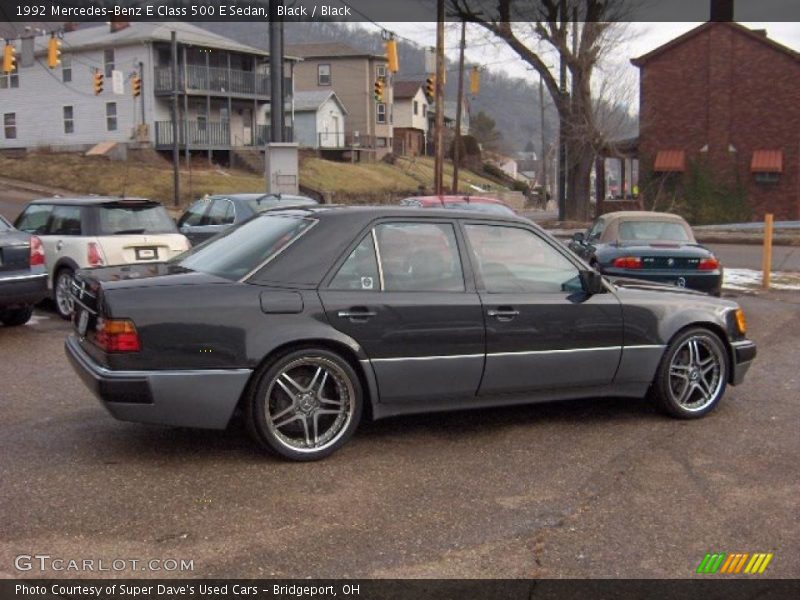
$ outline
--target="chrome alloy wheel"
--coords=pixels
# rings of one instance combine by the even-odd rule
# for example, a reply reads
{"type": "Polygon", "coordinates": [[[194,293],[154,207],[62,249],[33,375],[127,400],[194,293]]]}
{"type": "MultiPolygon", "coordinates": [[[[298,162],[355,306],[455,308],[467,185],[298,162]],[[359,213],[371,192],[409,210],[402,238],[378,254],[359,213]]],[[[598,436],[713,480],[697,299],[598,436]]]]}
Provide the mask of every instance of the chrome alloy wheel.
{"type": "Polygon", "coordinates": [[[67,319],[72,313],[74,309],[74,304],[71,292],[71,286],[73,278],[71,274],[67,269],[60,271],[57,277],[55,289],[55,300],[59,314],[67,319]]]}
{"type": "Polygon", "coordinates": [[[308,356],[297,359],[285,366],[271,382],[267,391],[264,406],[267,426],[278,441],[288,449],[302,453],[318,452],[335,444],[348,428],[355,410],[355,392],[348,376],[337,364],[323,357],[308,356]]]}
{"type": "Polygon", "coordinates": [[[684,409],[691,412],[701,411],[713,403],[720,393],[726,379],[726,358],[720,348],[705,337],[699,335],[690,337],[683,342],[673,355],[669,368],[669,391],[674,401],[684,409]]]}

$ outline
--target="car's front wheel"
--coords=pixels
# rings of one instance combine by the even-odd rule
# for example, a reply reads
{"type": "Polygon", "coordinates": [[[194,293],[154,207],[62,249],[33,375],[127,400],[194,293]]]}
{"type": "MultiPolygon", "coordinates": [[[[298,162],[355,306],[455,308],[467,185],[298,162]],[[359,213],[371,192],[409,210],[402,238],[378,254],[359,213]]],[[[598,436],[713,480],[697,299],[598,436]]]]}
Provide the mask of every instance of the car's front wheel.
{"type": "Polygon", "coordinates": [[[359,422],[362,410],[363,398],[359,378],[349,363],[337,354],[321,348],[303,348],[282,356],[263,369],[246,402],[245,410],[248,428],[253,436],[263,446],[291,460],[308,461],[324,458],[339,448],[351,437],[359,422]]]}
{"type": "Polygon", "coordinates": [[[720,337],[706,328],[693,328],[680,333],[668,346],[651,389],[651,396],[666,412],[674,417],[688,419],[702,417],[715,408],[725,391],[728,377],[728,362],[726,349],[720,337]]]}
{"type": "Polygon", "coordinates": [[[33,313],[33,306],[25,306],[25,307],[13,309],[0,310],[0,321],[6,326],[21,326],[29,321],[33,313]]]}
{"type": "Polygon", "coordinates": [[[64,319],[70,319],[74,309],[74,304],[71,292],[71,286],[74,276],[72,269],[66,267],[58,270],[54,283],[53,298],[58,314],[64,319]]]}

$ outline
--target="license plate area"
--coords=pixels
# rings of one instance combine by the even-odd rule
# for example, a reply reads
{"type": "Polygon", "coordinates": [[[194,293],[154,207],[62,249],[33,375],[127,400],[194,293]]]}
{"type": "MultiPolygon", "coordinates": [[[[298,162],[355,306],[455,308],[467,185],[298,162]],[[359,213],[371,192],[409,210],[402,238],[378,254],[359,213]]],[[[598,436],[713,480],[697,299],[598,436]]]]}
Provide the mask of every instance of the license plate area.
{"type": "Polygon", "coordinates": [[[134,249],[135,251],[135,256],[137,260],[158,260],[158,251],[156,247],[138,247],[134,249]]]}
{"type": "Polygon", "coordinates": [[[79,307],[76,307],[74,319],[74,325],[80,337],[85,337],[88,328],[89,320],[89,315],[88,311],[79,307]]]}

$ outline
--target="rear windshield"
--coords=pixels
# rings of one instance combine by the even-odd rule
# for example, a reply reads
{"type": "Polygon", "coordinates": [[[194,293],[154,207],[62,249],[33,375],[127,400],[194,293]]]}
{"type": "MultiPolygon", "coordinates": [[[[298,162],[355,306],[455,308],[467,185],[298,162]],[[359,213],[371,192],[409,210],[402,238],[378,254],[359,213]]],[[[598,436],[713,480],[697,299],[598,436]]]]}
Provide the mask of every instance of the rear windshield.
{"type": "Polygon", "coordinates": [[[265,215],[246,222],[176,257],[170,261],[184,268],[238,281],[275,255],[317,221],[291,215],[265,215]]]}
{"type": "Polygon", "coordinates": [[[261,212],[279,206],[283,207],[302,206],[317,204],[313,199],[302,196],[284,195],[280,197],[267,195],[259,198],[254,198],[247,201],[254,212],[261,212]]]}
{"type": "Polygon", "coordinates": [[[690,236],[685,227],[679,223],[663,221],[627,221],[619,224],[618,231],[618,239],[621,241],[635,241],[639,240],[648,241],[660,240],[667,241],[692,241],[690,236]]]}
{"type": "Polygon", "coordinates": [[[142,203],[129,205],[121,204],[107,204],[99,207],[99,235],[148,234],[156,234],[177,233],[177,229],[175,224],[161,204],[142,203]]]}

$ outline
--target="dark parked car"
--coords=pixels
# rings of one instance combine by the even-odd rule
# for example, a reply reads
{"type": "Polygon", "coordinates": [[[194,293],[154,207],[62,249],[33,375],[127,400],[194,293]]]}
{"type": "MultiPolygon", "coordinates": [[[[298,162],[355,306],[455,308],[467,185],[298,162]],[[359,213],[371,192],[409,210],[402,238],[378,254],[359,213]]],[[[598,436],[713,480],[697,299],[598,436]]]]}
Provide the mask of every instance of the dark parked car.
{"type": "Polygon", "coordinates": [[[246,193],[244,194],[216,195],[206,197],[195,202],[186,209],[177,222],[180,232],[187,236],[193,245],[201,243],[230,227],[241,223],[261,212],[277,208],[316,205],[317,201],[309,197],[297,195],[246,193]]]}
{"type": "Polygon", "coordinates": [[[45,268],[43,244],[39,238],[15,229],[0,215],[0,322],[7,326],[17,326],[26,323],[32,315],[33,305],[47,297],[47,274],[45,268]]]}
{"type": "Polygon", "coordinates": [[[114,416],[123,420],[207,428],[225,428],[237,406],[243,409],[250,432],[264,446],[290,459],[313,460],[330,454],[352,435],[366,406],[374,419],[401,414],[600,396],[653,397],[666,411],[679,418],[702,417],[716,406],[728,385],[741,382],[755,355],[755,345],[746,339],[744,315],[736,303],[669,286],[604,278],[535,225],[523,219],[452,210],[358,207],[320,207],[267,212],[164,264],[101,268],[79,273],[75,286],[75,334],[68,338],[65,349],[77,373],[114,416]]]}
{"type": "Polygon", "coordinates": [[[723,277],[723,268],[712,252],[696,242],[691,228],[683,218],[673,214],[642,211],[622,211],[609,213],[597,218],[587,232],[575,234],[568,247],[602,273],[611,276],[622,276],[670,284],[702,291],[714,295],[720,295],[723,277]]]}
{"type": "Polygon", "coordinates": [[[514,210],[504,202],[498,199],[486,197],[463,195],[443,195],[439,196],[419,196],[406,198],[400,201],[400,205],[421,208],[446,208],[467,210],[492,214],[511,216],[516,214],[514,210]]]}

